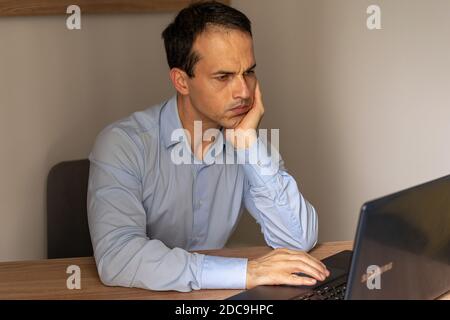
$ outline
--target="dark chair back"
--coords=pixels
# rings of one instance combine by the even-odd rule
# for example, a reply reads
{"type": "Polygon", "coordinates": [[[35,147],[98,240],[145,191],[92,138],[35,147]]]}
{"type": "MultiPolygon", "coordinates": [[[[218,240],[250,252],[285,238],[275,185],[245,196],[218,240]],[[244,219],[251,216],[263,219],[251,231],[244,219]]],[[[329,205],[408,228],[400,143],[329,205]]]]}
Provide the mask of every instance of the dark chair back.
{"type": "Polygon", "coordinates": [[[90,236],[87,217],[87,190],[89,174],[89,159],[63,162],[56,165],[49,172],[47,183],[47,246],[49,259],[74,257],[93,256],[93,251],[90,236]]]}

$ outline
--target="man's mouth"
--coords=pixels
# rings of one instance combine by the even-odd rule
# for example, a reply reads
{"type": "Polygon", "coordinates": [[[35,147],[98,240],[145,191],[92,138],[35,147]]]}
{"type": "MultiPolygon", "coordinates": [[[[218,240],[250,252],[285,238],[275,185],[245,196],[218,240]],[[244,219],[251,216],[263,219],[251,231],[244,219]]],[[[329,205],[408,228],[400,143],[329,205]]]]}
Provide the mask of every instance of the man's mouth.
{"type": "Polygon", "coordinates": [[[248,105],[241,105],[236,107],[235,107],[230,110],[234,115],[235,116],[237,116],[248,112],[250,108],[248,105]]]}

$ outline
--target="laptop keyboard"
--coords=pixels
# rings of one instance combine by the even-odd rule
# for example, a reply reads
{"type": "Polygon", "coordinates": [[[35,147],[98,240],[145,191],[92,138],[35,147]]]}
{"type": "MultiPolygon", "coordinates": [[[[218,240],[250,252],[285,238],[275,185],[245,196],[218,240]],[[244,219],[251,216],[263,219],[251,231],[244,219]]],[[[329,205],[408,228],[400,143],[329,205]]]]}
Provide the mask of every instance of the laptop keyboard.
{"type": "Polygon", "coordinates": [[[326,284],[293,299],[295,300],[344,300],[346,288],[347,283],[344,278],[341,278],[340,281],[334,281],[330,284],[326,284]]]}

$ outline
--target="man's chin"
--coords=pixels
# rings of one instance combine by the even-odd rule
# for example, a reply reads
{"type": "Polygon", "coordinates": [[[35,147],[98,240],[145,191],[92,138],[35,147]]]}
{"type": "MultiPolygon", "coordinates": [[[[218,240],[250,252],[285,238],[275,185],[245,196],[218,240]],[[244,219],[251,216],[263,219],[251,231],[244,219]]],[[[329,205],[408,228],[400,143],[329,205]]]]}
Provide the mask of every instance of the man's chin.
{"type": "Polygon", "coordinates": [[[222,125],[223,129],[234,129],[239,125],[240,121],[236,121],[222,125]]]}
{"type": "Polygon", "coordinates": [[[246,113],[241,115],[235,116],[229,119],[226,123],[222,125],[223,128],[228,129],[235,129],[241,122],[244,118],[246,114],[246,113]]]}

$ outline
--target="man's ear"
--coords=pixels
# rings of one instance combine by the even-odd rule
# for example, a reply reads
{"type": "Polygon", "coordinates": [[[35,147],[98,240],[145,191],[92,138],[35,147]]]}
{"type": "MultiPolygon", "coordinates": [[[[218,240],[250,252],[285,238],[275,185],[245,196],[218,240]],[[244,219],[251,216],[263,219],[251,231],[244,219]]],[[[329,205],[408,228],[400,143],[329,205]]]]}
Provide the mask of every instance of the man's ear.
{"type": "Polygon", "coordinates": [[[188,95],[189,93],[189,87],[187,82],[188,76],[184,71],[178,68],[172,68],[169,73],[169,76],[175,89],[182,95],[188,95]]]}

